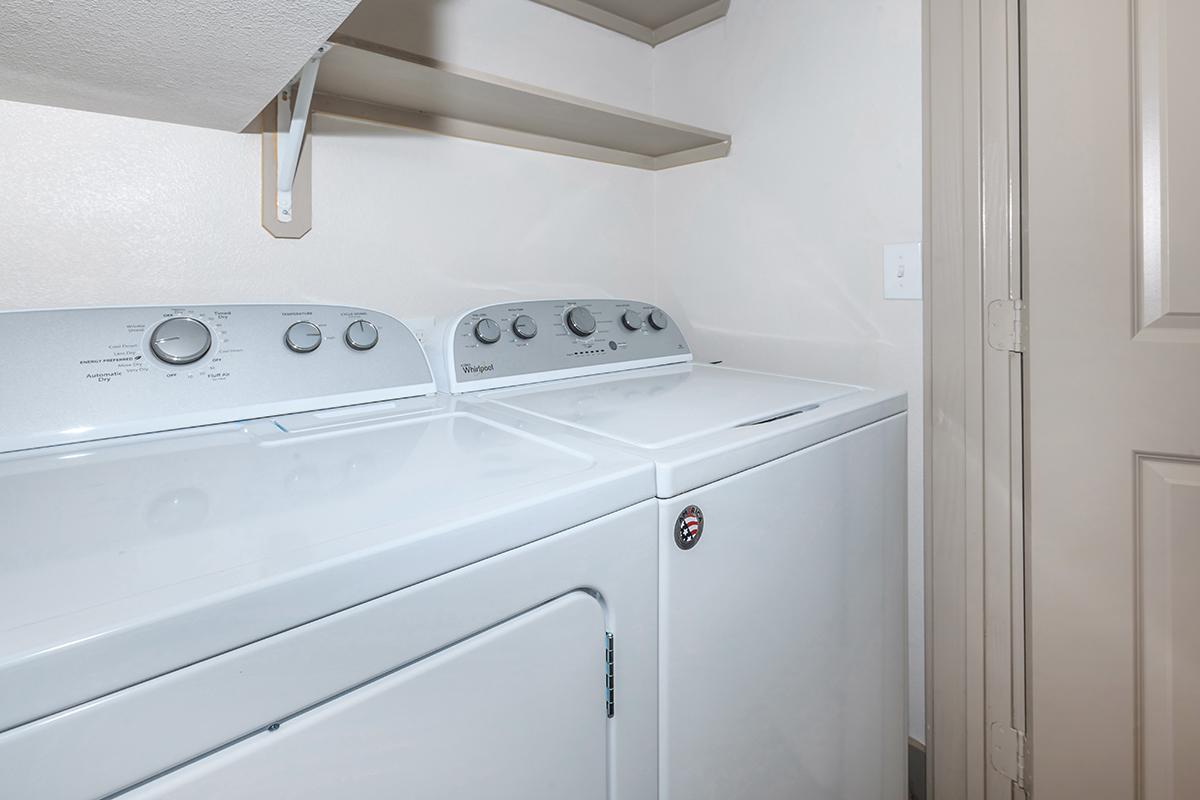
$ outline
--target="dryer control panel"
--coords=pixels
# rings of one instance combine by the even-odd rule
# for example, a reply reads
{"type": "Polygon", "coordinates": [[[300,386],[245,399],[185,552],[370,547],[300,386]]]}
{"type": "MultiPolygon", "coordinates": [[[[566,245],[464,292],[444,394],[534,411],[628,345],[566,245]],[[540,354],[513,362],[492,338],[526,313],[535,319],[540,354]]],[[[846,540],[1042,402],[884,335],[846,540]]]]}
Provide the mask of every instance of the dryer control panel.
{"type": "Polygon", "coordinates": [[[656,306],[636,301],[604,299],[561,299],[495,304],[470,310],[447,321],[433,337],[431,357],[440,389],[452,392],[466,392],[691,361],[691,352],[675,321],[656,306]]]}
{"type": "Polygon", "coordinates": [[[434,392],[428,361],[415,337],[401,322],[385,314],[354,307],[310,305],[193,306],[93,308],[0,312],[0,420],[0,452],[144,433],[427,394],[434,392]]]}

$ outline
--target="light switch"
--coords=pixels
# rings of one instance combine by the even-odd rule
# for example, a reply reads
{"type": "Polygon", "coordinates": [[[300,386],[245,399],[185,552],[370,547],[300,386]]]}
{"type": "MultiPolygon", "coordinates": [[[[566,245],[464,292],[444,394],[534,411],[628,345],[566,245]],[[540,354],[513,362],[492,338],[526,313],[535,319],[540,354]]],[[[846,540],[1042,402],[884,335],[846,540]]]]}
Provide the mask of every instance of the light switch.
{"type": "Polygon", "coordinates": [[[922,298],[922,262],[921,243],[890,244],[885,246],[883,263],[884,273],[884,299],[914,299],[918,300],[922,298]]]}

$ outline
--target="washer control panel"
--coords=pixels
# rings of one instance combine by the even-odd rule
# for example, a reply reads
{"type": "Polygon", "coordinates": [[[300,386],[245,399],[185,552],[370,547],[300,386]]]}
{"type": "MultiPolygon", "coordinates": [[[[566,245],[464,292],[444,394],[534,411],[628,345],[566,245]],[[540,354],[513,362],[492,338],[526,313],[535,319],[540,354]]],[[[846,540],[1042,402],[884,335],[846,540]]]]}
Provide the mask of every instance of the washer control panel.
{"type": "Polygon", "coordinates": [[[413,334],[399,321],[383,313],[352,307],[307,305],[198,306],[95,308],[0,313],[0,336],[6,345],[0,356],[0,452],[334,407],[432,393],[433,385],[427,359],[413,334]]]}
{"type": "Polygon", "coordinates": [[[497,304],[473,309],[448,321],[434,338],[432,357],[440,388],[453,392],[472,391],[666,364],[691,361],[691,352],[679,328],[664,311],[650,304],[626,300],[568,299],[497,304]]]}

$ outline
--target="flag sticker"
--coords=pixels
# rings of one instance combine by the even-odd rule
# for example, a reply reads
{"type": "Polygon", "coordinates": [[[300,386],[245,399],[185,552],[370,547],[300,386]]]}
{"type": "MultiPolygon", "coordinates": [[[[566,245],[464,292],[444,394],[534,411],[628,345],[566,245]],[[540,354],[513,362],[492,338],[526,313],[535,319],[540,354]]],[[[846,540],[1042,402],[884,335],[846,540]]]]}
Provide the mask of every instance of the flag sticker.
{"type": "Polygon", "coordinates": [[[682,510],[676,521],[674,534],[676,543],[682,550],[689,550],[697,544],[703,532],[704,524],[703,513],[699,507],[694,505],[690,505],[682,510]]]}

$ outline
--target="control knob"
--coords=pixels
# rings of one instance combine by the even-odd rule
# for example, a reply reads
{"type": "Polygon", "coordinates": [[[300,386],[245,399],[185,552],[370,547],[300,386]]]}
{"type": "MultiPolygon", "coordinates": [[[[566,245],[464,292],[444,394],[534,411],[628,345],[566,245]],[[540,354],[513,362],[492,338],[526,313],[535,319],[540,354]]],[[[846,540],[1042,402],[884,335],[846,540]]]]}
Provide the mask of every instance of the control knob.
{"type": "Polygon", "coordinates": [[[596,320],[589,310],[581,306],[576,306],[567,311],[565,320],[567,325],[571,332],[580,337],[588,337],[595,333],[596,329],[596,320]]]}
{"type": "Polygon", "coordinates": [[[196,362],[208,352],[212,344],[211,334],[206,325],[200,321],[189,317],[173,317],[162,322],[153,330],[150,343],[153,354],[163,362],[174,365],[183,365],[196,362]]]}
{"type": "Polygon", "coordinates": [[[297,353],[309,353],[316,350],[320,346],[323,336],[318,326],[310,321],[300,321],[289,326],[285,333],[285,343],[290,350],[297,353]]]}
{"type": "Polygon", "coordinates": [[[344,340],[348,346],[357,351],[366,351],[372,349],[379,341],[379,332],[375,325],[367,320],[360,319],[351,323],[347,328],[344,335],[344,340]]]}
{"type": "Polygon", "coordinates": [[[666,329],[669,324],[669,318],[663,311],[656,309],[649,314],[649,324],[655,329],[660,331],[666,329]]]}
{"type": "Polygon", "coordinates": [[[630,331],[635,331],[639,330],[643,327],[644,321],[642,315],[632,309],[624,312],[622,319],[623,326],[630,331]]]}
{"type": "Polygon", "coordinates": [[[538,327],[536,322],[532,316],[523,314],[516,317],[512,324],[512,329],[515,335],[524,340],[534,339],[538,332],[538,327]]]}
{"type": "Polygon", "coordinates": [[[476,339],[480,342],[486,344],[493,344],[499,341],[501,337],[501,329],[499,324],[494,320],[490,318],[483,318],[477,322],[474,328],[474,334],[476,339]]]}

